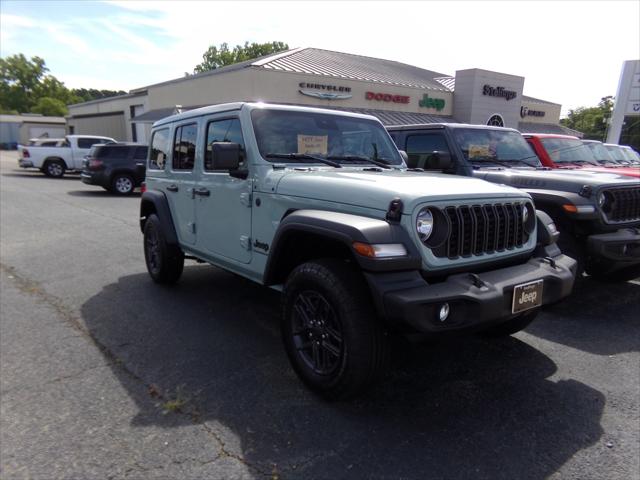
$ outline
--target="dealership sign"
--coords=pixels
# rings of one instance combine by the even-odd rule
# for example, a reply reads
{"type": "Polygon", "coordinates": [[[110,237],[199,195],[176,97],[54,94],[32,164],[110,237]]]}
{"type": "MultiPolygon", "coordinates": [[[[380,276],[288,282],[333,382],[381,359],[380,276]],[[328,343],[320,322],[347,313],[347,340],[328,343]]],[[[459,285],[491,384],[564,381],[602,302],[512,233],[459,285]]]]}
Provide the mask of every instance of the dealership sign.
{"type": "Polygon", "coordinates": [[[342,86],[323,84],[300,82],[299,85],[299,93],[308,96],[329,100],[338,100],[347,99],[352,97],[351,88],[342,86]]]}
{"type": "Polygon", "coordinates": [[[371,92],[369,91],[365,93],[365,98],[368,100],[406,104],[407,104],[411,101],[409,96],[389,94],[387,93],[371,92]]]}
{"type": "Polygon", "coordinates": [[[522,106],[520,110],[520,114],[521,118],[524,118],[528,116],[537,117],[542,117],[546,116],[544,111],[532,110],[525,106],[522,106]]]}
{"type": "Polygon", "coordinates": [[[431,98],[426,94],[424,94],[422,99],[418,102],[420,107],[437,109],[437,111],[441,111],[445,105],[445,100],[438,98],[431,98]]]}
{"type": "Polygon", "coordinates": [[[508,101],[517,97],[517,92],[512,90],[508,90],[504,87],[499,86],[497,87],[493,87],[489,85],[484,85],[482,93],[487,96],[500,97],[504,98],[508,101]]]}

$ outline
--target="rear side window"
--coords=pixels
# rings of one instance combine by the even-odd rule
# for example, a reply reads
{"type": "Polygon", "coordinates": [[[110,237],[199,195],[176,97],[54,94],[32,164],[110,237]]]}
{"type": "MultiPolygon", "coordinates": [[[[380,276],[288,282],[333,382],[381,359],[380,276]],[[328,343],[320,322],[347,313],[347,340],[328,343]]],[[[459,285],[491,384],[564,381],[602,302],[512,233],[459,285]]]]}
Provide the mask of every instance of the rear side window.
{"type": "Polygon", "coordinates": [[[126,159],[130,150],[128,147],[103,147],[102,151],[106,152],[101,156],[113,159],[126,159]]]}
{"type": "Polygon", "coordinates": [[[428,160],[435,150],[436,151],[449,153],[449,149],[446,140],[442,134],[430,134],[426,135],[412,135],[407,138],[406,149],[409,158],[408,167],[413,168],[422,168],[429,169],[428,160]]]}
{"type": "Polygon", "coordinates": [[[164,169],[169,152],[169,128],[155,131],[152,136],[150,157],[149,160],[149,168],[152,169],[160,170],[164,169]]]}
{"type": "Polygon", "coordinates": [[[147,153],[148,149],[145,145],[144,147],[136,147],[136,149],[134,153],[134,159],[139,160],[145,160],[147,157],[147,153]]]}
{"type": "Polygon", "coordinates": [[[96,138],[78,138],[78,148],[84,149],[88,149],[91,148],[94,144],[103,143],[104,143],[108,140],[96,138]]]}
{"type": "Polygon", "coordinates": [[[193,124],[183,125],[176,128],[174,143],[172,166],[173,170],[192,170],[194,165],[196,148],[197,124],[193,124]]]}
{"type": "MultiPolygon", "coordinates": [[[[210,171],[216,170],[215,165],[213,165],[211,144],[215,142],[229,142],[238,143],[244,151],[244,143],[239,119],[227,119],[225,120],[213,121],[208,124],[207,131],[207,140],[206,144],[204,168],[205,170],[210,171]]],[[[242,162],[240,166],[242,168],[242,162]]]]}

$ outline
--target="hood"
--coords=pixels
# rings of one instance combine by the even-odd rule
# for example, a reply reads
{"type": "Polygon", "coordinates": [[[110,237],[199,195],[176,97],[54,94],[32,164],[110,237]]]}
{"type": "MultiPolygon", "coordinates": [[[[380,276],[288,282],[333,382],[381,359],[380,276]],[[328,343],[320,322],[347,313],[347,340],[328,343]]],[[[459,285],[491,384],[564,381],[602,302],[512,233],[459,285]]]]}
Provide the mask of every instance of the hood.
{"type": "Polygon", "coordinates": [[[540,189],[573,192],[579,192],[586,184],[595,189],[603,186],[624,185],[629,186],[638,185],[638,180],[631,177],[610,172],[605,172],[577,169],[534,170],[515,168],[507,169],[490,169],[474,170],[474,177],[505,184],[524,189],[540,189]]]}
{"type": "Polygon", "coordinates": [[[391,200],[398,197],[403,201],[406,213],[411,212],[417,205],[426,201],[433,202],[464,198],[472,199],[513,197],[518,198],[528,198],[527,194],[519,190],[502,185],[497,185],[473,178],[436,173],[411,172],[398,170],[369,171],[347,168],[328,170],[324,169],[288,170],[278,183],[276,191],[279,194],[353,205],[386,211],[391,200]]]}
{"type": "Polygon", "coordinates": [[[595,166],[593,167],[585,167],[584,170],[603,172],[610,173],[627,176],[640,177],[640,167],[627,166],[617,167],[599,167],[595,166]]]}

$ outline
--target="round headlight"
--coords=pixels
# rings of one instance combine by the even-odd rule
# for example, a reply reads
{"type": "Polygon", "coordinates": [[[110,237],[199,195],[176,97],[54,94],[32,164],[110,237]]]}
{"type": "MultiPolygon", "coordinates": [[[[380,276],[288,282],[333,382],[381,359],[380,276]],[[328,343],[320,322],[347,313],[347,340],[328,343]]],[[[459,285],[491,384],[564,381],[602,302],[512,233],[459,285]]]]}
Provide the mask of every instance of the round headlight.
{"type": "Polygon", "coordinates": [[[601,209],[603,207],[607,199],[606,196],[604,192],[600,192],[598,196],[598,205],[601,209]]]}
{"type": "Polygon", "coordinates": [[[527,223],[529,216],[529,210],[525,205],[523,209],[522,223],[525,224],[527,223]]]}
{"type": "Polygon", "coordinates": [[[416,225],[416,229],[420,237],[421,241],[425,241],[429,238],[432,233],[434,220],[433,215],[429,209],[425,208],[420,211],[417,217],[416,225]]]}

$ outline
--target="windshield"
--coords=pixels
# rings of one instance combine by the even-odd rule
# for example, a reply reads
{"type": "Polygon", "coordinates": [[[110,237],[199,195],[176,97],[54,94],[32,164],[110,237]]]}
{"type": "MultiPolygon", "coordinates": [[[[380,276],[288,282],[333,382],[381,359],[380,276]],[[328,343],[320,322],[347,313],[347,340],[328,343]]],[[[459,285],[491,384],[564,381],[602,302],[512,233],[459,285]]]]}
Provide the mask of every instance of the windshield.
{"type": "Polygon", "coordinates": [[[611,161],[612,159],[609,153],[602,143],[596,142],[585,142],[584,144],[592,153],[595,159],[599,161],[601,160],[606,161],[611,161]]]}
{"type": "Polygon", "coordinates": [[[585,162],[597,164],[596,159],[590,149],[586,147],[582,141],[578,139],[566,138],[541,138],[540,140],[550,157],[554,163],[564,163],[585,162]]]}
{"type": "Polygon", "coordinates": [[[312,157],[329,158],[337,162],[344,161],[358,162],[358,157],[363,159],[361,163],[367,163],[367,159],[401,167],[403,163],[398,151],[386,131],[378,121],[337,115],[304,111],[257,109],[251,112],[254,131],[261,156],[269,161],[280,162],[287,158],[294,162],[312,157]]]}
{"type": "Polygon", "coordinates": [[[626,157],[628,161],[635,165],[636,164],[640,164],[640,155],[636,152],[630,148],[622,148],[622,150],[626,157]]]}
{"type": "Polygon", "coordinates": [[[465,159],[471,162],[480,161],[489,163],[512,162],[514,166],[519,165],[527,165],[535,167],[541,166],[539,160],[524,138],[518,132],[487,129],[475,129],[455,128],[454,136],[463,153],[465,159]]]}
{"type": "Polygon", "coordinates": [[[620,147],[612,145],[604,145],[604,147],[609,153],[610,157],[614,160],[618,162],[626,162],[628,161],[626,157],[623,152],[623,149],[620,147]]]}

